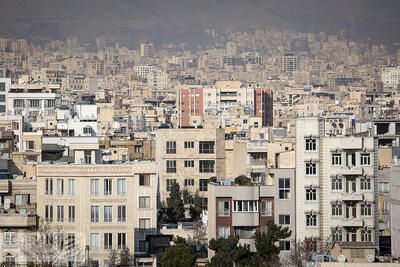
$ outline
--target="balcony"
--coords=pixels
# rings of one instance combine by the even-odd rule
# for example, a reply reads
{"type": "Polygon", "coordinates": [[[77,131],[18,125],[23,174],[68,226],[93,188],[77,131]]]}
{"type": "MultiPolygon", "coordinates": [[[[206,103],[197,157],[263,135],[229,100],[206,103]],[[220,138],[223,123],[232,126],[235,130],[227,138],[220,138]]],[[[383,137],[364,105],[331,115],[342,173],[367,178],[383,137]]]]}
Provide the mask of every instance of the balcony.
{"type": "Polygon", "coordinates": [[[13,139],[13,131],[0,131],[0,139],[4,139],[11,140],[13,139]]]}
{"type": "Polygon", "coordinates": [[[0,193],[3,194],[8,194],[10,191],[10,184],[8,179],[0,179],[0,193]]]}
{"type": "Polygon", "coordinates": [[[249,153],[256,152],[267,152],[268,146],[268,141],[266,140],[251,140],[248,142],[247,149],[249,153]]]}
{"type": "Polygon", "coordinates": [[[363,175],[363,169],[361,167],[349,166],[345,166],[347,167],[342,167],[342,175],[346,175],[357,176],[363,175]]]}
{"type": "Polygon", "coordinates": [[[346,218],[342,220],[342,226],[345,227],[363,227],[364,225],[364,220],[357,218],[346,218]]]}
{"type": "Polygon", "coordinates": [[[24,228],[25,227],[35,227],[37,224],[37,215],[35,214],[30,214],[4,213],[0,213],[0,227],[20,227],[24,228]]]}
{"type": "Polygon", "coordinates": [[[360,201],[364,200],[364,194],[362,193],[352,192],[354,193],[342,193],[342,200],[345,201],[360,201]]]}

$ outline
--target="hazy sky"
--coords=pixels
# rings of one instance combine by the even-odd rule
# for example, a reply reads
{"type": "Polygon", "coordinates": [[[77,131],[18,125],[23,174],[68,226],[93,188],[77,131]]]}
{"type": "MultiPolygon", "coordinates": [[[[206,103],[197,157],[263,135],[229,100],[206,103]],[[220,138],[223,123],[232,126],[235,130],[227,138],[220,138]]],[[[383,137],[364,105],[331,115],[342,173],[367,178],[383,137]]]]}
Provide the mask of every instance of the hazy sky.
{"type": "Polygon", "coordinates": [[[219,29],[234,28],[243,28],[253,24],[263,28],[270,27],[300,31],[326,31],[330,33],[336,33],[342,29],[346,29],[353,39],[366,38],[387,43],[400,41],[400,0],[395,0],[1,0],[0,19],[0,35],[7,37],[15,37],[33,39],[42,39],[63,38],[76,36],[81,39],[91,39],[102,34],[109,38],[125,40],[146,39],[162,42],[189,40],[195,40],[205,27],[215,27],[219,29]]]}

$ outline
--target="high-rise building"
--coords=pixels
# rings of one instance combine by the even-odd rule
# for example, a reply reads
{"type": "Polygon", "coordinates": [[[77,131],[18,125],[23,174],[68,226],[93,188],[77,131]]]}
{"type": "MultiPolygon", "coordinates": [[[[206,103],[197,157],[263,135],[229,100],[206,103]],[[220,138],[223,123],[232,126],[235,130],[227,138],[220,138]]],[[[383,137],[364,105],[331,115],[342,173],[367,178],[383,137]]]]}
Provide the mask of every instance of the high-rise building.
{"type": "Polygon", "coordinates": [[[376,244],[378,236],[377,225],[377,209],[376,195],[377,185],[376,181],[377,165],[377,141],[372,137],[333,137],[325,136],[324,119],[316,117],[305,117],[296,119],[296,238],[301,241],[306,237],[316,236],[341,242],[360,242],[371,245],[376,244]]]}
{"type": "Polygon", "coordinates": [[[226,47],[226,54],[229,56],[236,56],[237,54],[237,43],[235,42],[227,42],[226,47]]]}
{"type": "Polygon", "coordinates": [[[11,83],[11,79],[9,78],[0,78],[0,115],[5,115],[7,112],[7,96],[9,89],[9,87],[11,83]]]}
{"type": "Polygon", "coordinates": [[[278,57],[277,58],[277,63],[278,65],[281,69],[281,71],[286,72],[291,72],[299,70],[299,58],[292,53],[284,53],[282,56],[278,57]]]}
{"type": "Polygon", "coordinates": [[[145,57],[150,58],[154,56],[154,47],[153,43],[141,43],[140,45],[140,49],[141,57],[145,57]]]}
{"type": "Polygon", "coordinates": [[[381,78],[384,87],[391,87],[397,89],[400,84],[400,66],[396,66],[398,67],[391,67],[383,68],[382,71],[381,78]]]}
{"type": "Polygon", "coordinates": [[[254,91],[254,115],[257,117],[262,117],[262,126],[264,127],[273,125],[273,91],[269,89],[259,88],[255,88],[254,91]]]}

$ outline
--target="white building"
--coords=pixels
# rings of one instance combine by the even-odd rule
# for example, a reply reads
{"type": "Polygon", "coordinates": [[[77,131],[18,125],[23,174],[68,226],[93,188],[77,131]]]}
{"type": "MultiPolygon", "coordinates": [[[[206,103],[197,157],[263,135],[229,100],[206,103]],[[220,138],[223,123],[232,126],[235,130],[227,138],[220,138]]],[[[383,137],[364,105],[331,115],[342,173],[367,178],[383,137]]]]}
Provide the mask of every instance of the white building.
{"type": "Polygon", "coordinates": [[[66,131],[66,136],[96,136],[98,128],[97,113],[97,106],[88,104],[76,104],[78,105],[73,105],[68,108],[61,108],[57,109],[57,129],[61,131],[66,131]]]}
{"type": "Polygon", "coordinates": [[[9,89],[9,87],[11,83],[11,79],[9,78],[0,78],[0,114],[2,115],[6,114],[7,108],[7,93],[9,89]]]}
{"type": "Polygon", "coordinates": [[[135,72],[139,74],[142,78],[147,79],[148,79],[149,74],[155,72],[156,70],[155,66],[136,66],[135,68],[135,72]]]}
{"type": "Polygon", "coordinates": [[[168,77],[167,73],[160,71],[154,71],[148,73],[147,80],[148,88],[151,89],[161,90],[169,88],[168,87],[168,77]]]}
{"type": "Polygon", "coordinates": [[[396,66],[398,67],[391,67],[383,68],[382,70],[381,77],[383,84],[384,87],[388,87],[397,88],[400,83],[400,66],[396,66]]]}
{"type": "Polygon", "coordinates": [[[377,242],[377,232],[375,228],[377,221],[377,207],[374,195],[376,189],[377,155],[376,150],[377,144],[372,137],[331,137],[325,136],[324,118],[309,117],[296,119],[296,236],[299,241],[306,237],[315,236],[346,242],[377,242]]]}

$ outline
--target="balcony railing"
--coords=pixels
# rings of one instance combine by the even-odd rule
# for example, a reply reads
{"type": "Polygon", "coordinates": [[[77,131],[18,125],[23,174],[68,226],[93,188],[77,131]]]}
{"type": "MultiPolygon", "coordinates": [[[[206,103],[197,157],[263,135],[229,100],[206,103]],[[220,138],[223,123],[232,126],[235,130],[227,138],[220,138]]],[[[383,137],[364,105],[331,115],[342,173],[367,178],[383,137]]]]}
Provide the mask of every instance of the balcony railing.
{"type": "Polygon", "coordinates": [[[342,175],[347,175],[358,176],[363,175],[363,169],[361,167],[349,166],[344,166],[346,167],[342,167],[342,175]]]}
{"type": "Polygon", "coordinates": [[[342,193],[342,200],[345,201],[360,201],[364,200],[364,195],[363,193],[353,192],[351,193],[342,193]]]}
{"type": "Polygon", "coordinates": [[[364,220],[357,218],[344,218],[342,221],[343,228],[344,227],[363,227],[364,225],[364,220]]]}

